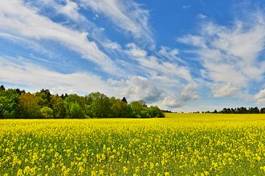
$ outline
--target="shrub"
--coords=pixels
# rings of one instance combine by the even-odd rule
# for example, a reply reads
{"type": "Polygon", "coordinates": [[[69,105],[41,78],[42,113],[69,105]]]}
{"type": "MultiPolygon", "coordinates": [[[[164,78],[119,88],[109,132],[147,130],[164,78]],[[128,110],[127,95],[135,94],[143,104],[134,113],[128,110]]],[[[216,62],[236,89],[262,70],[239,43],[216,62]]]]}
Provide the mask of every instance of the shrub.
{"type": "Polygon", "coordinates": [[[42,116],[42,117],[47,118],[53,118],[53,110],[51,108],[44,106],[46,107],[42,107],[40,111],[42,116]]]}

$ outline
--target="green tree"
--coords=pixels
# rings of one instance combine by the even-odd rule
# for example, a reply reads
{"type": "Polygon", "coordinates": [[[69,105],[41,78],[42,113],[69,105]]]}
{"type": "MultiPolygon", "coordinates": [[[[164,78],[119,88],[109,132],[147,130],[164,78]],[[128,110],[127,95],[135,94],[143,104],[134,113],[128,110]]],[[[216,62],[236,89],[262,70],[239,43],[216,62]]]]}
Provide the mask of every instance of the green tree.
{"type": "Polygon", "coordinates": [[[131,117],[141,118],[144,114],[145,113],[144,109],[145,111],[145,107],[146,105],[141,101],[134,101],[129,104],[129,105],[131,112],[131,117]]]}
{"type": "Polygon", "coordinates": [[[79,104],[75,103],[70,103],[69,116],[72,118],[85,118],[85,116],[79,104]]]}
{"type": "Polygon", "coordinates": [[[43,106],[40,110],[42,117],[47,118],[53,118],[53,110],[50,108],[46,106],[44,108],[43,106]]]}
{"type": "Polygon", "coordinates": [[[69,94],[71,95],[67,95],[67,96],[64,100],[64,105],[66,112],[66,116],[72,118],[85,117],[84,111],[85,109],[85,101],[84,97],[79,96],[75,94],[69,94]],[[76,115],[77,110],[81,112],[77,114],[76,115]]]}
{"type": "Polygon", "coordinates": [[[128,111],[129,113],[127,103],[125,103],[125,102],[118,99],[112,98],[110,100],[111,104],[111,108],[112,116],[115,117],[128,117],[128,111]]]}
{"type": "Polygon", "coordinates": [[[5,88],[2,84],[0,87],[0,91],[5,91],[5,88]]]}
{"type": "Polygon", "coordinates": [[[121,101],[127,104],[128,103],[126,98],[124,96],[121,101]]]}
{"type": "Polygon", "coordinates": [[[63,99],[60,96],[56,95],[57,96],[52,96],[51,101],[51,108],[53,109],[54,117],[57,118],[65,118],[66,116],[66,110],[63,99]]]}
{"type": "Polygon", "coordinates": [[[24,118],[40,118],[41,114],[40,112],[41,106],[39,104],[39,98],[34,95],[30,93],[24,93],[26,94],[22,94],[19,98],[19,104],[20,116],[24,118]]]}
{"type": "Polygon", "coordinates": [[[161,117],[159,118],[164,117],[165,117],[164,113],[156,106],[152,106],[148,108],[149,113],[151,117],[161,117]]]}
{"type": "Polygon", "coordinates": [[[11,89],[6,90],[3,88],[1,88],[0,93],[0,117],[3,118],[15,118],[18,114],[18,102],[19,94],[15,91],[17,90],[11,89]]]}
{"type": "Polygon", "coordinates": [[[86,112],[89,117],[98,117],[102,118],[105,117],[109,117],[113,116],[111,112],[111,104],[109,98],[105,95],[98,92],[97,93],[93,93],[89,94],[86,98],[86,101],[89,102],[86,108],[86,112]]]}
{"type": "Polygon", "coordinates": [[[42,89],[42,90],[36,93],[35,96],[37,96],[39,99],[39,105],[42,107],[46,106],[49,107],[51,106],[51,100],[52,96],[49,90],[47,89],[42,89]]]}

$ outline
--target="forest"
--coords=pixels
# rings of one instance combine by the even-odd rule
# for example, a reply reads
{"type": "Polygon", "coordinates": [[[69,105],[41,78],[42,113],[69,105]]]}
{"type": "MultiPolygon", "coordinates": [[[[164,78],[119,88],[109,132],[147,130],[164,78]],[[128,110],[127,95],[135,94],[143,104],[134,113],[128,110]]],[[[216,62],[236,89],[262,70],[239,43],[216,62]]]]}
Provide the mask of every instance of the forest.
{"type": "Polygon", "coordinates": [[[215,110],[211,113],[217,113],[232,114],[256,114],[263,113],[261,114],[265,113],[265,109],[264,107],[260,108],[256,107],[238,107],[236,108],[224,108],[220,111],[215,110]]]}
{"type": "Polygon", "coordinates": [[[113,97],[109,97],[99,92],[91,93],[85,96],[81,96],[76,94],[69,94],[55,95],[51,94],[48,89],[43,89],[35,93],[26,92],[26,91],[18,89],[7,89],[3,86],[0,86],[0,118],[4,119],[5,118],[44,118],[42,119],[51,118],[120,118],[141,118],[164,117],[163,112],[156,106],[148,106],[142,101],[135,101],[128,103],[125,97],[121,99],[113,97]]]}

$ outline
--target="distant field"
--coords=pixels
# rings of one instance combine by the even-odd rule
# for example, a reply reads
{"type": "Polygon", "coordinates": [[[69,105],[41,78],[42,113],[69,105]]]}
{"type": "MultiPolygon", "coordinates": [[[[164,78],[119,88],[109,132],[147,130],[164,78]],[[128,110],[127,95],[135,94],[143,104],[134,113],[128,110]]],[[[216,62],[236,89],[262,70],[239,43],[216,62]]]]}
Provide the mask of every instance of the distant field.
{"type": "Polygon", "coordinates": [[[79,120],[0,120],[0,175],[122,175],[218,175],[265,175],[265,115],[231,115],[209,114],[167,114],[167,118],[163,119],[101,119],[79,120]]]}

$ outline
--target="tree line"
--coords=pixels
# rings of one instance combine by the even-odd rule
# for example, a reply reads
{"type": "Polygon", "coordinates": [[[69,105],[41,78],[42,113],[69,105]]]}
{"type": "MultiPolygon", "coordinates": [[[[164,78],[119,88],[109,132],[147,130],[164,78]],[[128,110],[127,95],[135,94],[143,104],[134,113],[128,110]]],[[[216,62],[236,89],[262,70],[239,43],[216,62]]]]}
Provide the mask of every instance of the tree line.
{"type": "Polygon", "coordinates": [[[120,99],[113,97],[109,97],[101,93],[97,92],[84,96],[80,96],[76,94],[69,94],[55,95],[51,94],[48,89],[43,89],[35,93],[26,92],[26,91],[18,89],[7,89],[3,86],[0,86],[0,118],[111,118],[115,117],[134,118],[141,118],[164,117],[163,112],[156,106],[152,106],[148,107],[143,101],[134,101],[128,104],[126,98],[120,99]]]}
{"type": "Polygon", "coordinates": [[[232,114],[252,114],[265,113],[265,108],[263,107],[264,108],[252,107],[247,108],[245,107],[240,107],[236,108],[224,108],[221,110],[219,111],[215,110],[211,113],[217,113],[232,114]]]}

